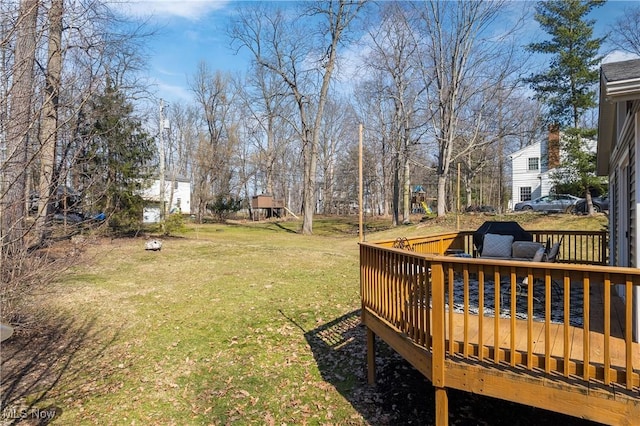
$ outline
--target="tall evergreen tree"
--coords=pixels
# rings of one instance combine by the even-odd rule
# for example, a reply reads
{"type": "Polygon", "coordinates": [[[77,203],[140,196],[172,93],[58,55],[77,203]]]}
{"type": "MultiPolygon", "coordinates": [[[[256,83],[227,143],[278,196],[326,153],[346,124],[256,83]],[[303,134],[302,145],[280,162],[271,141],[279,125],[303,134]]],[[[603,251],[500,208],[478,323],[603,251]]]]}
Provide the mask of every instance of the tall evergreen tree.
{"type": "Polygon", "coordinates": [[[543,29],[551,36],[551,40],[531,44],[527,47],[530,52],[552,55],[549,67],[545,72],[533,75],[526,80],[536,92],[537,98],[543,101],[548,107],[548,116],[551,121],[565,126],[570,125],[578,129],[582,117],[587,110],[596,106],[596,85],[599,75],[598,66],[602,56],[597,55],[604,38],[593,38],[593,28],[595,20],[585,18],[594,8],[602,6],[606,0],[550,0],[537,3],[535,18],[543,29]]]}
{"type": "Polygon", "coordinates": [[[142,128],[141,122],[133,115],[133,108],[118,89],[111,84],[107,84],[105,92],[95,98],[90,107],[88,125],[85,131],[87,141],[82,176],[85,195],[91,202],[93,210],[104,212],[109,218],[110,226],[118,230],[125,231],[139,228],[142,218],[143,201],[140,192],[150,175],[151,163],[154,157],[154,140],[142,128]]]}
{"type": "Polygon", "coordinates": [[[556,186],[571,184],[576,185],[585,195],[590,214],[593,213],[590,190],[601,183],[595,174],[595,163],[587,145],[588,139],[595,134],[594,130],[581,127],[583,117],[587,111],[597,105],[596,90],[599,77],[598,66],[602,58],[598,53],[604,39],[593,37],[594,19],[587,19],[587,15],[595,8],[603,5],[606,0],[550,0],[537,3],[535,18],[543,29],[551,36],[550,40],[528,45],[528,51],[551,55],[549,66],[545,72],[533,75],[526,80],[536,92],[536,97],[547,105],[547,118],[549,122],[560,125],[565,135],[562,144],[566,157],[562,165],[562,169],[554,178],[556,186]]]}

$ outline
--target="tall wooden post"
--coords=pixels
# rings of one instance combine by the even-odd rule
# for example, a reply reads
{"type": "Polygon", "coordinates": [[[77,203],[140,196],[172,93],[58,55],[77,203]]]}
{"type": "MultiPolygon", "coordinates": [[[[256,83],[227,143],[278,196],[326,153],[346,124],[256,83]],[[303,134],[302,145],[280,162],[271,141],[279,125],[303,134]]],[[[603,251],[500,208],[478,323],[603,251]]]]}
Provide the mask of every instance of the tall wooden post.
{"type": "Polygon", "coordinates": [[[448,398],[445,379],[445,310],[444,273],[442,263],[437,263],[433,262],[431,266],[432,282],[432,328],[433,332],[432,349],[432,382],[436,389],[436,426],[448,426],[448,398]]]}
{"type": "Polygon", "coordinates": [[[359,163],[358,167],[359,175],[359,238],[360,242],[364,242],[363,221],[363,210],[364,206],[363,199],[363,139],[363,126],[361,123],[359,126],[359,163]]]}
{"type": "Polygon", "coordinates": [[[375,351],[375,335],[371,329],[367,327],[366,329],[367,359],[367,376],[369,385],[374,385],[376,376],[375,351]]]}
{"type": "Polygon", "coordinates": [[[459,216],[460,212],[460,169],[461,171],[460,163],[458,163],[457,166],[457,194],[456,199],[457,197],[456,204],[457,202],[456,211],[456,219],[457,229],[459,232],[460,228],[460,220],[459,216]]]}
{"type": "Polygon", "coordinates": [[[436,426],[448,426],[448,396],[446,388],[442,388],[436,387],[435,395],[436,399],[436,426]]]}
{"type": "Polygon", "coordinates": [[[160,99],[159,114],[159,120],[160,124],[159,127],[159,181],[160,179],[159,188],[160,214],[160,220],[164,228],[165,222],[166,207],[165,200],[165,158],[163,133],[164,131],[164,119],[163,115],[164,109],[164,103],[163,99],[160,99]]]}

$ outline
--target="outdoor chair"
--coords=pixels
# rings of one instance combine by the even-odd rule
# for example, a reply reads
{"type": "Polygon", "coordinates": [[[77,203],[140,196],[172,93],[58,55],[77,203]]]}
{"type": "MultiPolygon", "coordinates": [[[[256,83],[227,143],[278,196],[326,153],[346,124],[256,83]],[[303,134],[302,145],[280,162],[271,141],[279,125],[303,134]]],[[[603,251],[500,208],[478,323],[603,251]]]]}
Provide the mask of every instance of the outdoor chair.
{"type": "MultiPolygon", "coordinates": [[[[548,251],[543,257],[543,261],[545,262],[552,263],[556,261],[557,255],[558,257],[560,247],[562,242],[562,237],[558,242],[554,243],[548,251]]],[[[548,246],[549,244],[549,240],[547,244],[548,246]]]]}
{"type": "MultiPolygon", "coordinates": [[[[545,248],[545,252],[539,257],[539,260],[532,260],[535,261],[539,261],[547,263],[555,263],[557,259],[559,252],[560,247],[562,243],[562,237],[560,240],[555,243],[551,245],[550,240],[547,240],[546,248],[550,247],[547,251],[545,248]]],[[[521,282],[517,283],[516,294],[518,296],[526,296],[528,287],[528,277],[524,277],[521,282]]],[[[552,288],[556,294],[556,295],[560,295],[560,286],[555,280],[551,280],[552,288]]],[[[536,283],[542,283],[542,280],[536,279],[533,281],[536,283]]],[[[536,253],[536,259],[539,253],[540,252],[536,253]]],[[[538,299],[534,297],[534,300],[539,301],[538,299]]]]}

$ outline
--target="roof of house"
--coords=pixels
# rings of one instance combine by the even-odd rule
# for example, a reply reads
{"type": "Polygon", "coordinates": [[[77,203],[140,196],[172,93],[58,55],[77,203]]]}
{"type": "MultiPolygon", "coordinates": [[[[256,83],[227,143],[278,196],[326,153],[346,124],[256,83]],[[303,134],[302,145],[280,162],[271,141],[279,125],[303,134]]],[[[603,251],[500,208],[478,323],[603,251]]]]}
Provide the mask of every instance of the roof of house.
{"type": "Polygon", "coordinates": [[[598,136],[597,171],[599,175],[607,175],[609,171],[609,160],[616,137],[616,103],[629,100],[640,99],[640,59],[629,60],[604,64],[601,67],[598,136]]]}
{"type": "Polygon", "coordinates": [[[637,85],[640,80],[640,59],[634,59],[625,61],[603,64],[601,68],[603,76],[607,83],[607,95],[609,96],[617,93],[621,89],[625,87],[636,88],[637,90],[637,85]]]}
{"type": "MultiPolygon", "coordinates": [[[[191,179],[187,177],[179,176],[175,176],[175,181],[180,182],[187,183],[191,183],[191,179]]],[[[165,179],[163,180],[168,183],[173,181],[174,177],[169,175],[165,175],[165,179]]],[[[150,179],[156,181],[160,181],[161,179],[159,175],[155,175],[150,179]]]]}
{"type": "Polygon", "coordinates": [[[517,157],[525,153],[530,152],[535,149],[540,150],[541,141],[535,141],[512,153],[509,156],[512,160],[517,157]]]}

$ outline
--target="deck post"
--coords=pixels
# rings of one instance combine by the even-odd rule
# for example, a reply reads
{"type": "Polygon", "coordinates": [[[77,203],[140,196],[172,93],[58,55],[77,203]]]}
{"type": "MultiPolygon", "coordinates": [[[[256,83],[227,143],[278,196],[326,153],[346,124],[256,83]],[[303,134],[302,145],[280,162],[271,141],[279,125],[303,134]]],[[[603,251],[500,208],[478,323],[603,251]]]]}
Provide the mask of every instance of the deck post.
{"type": "Polygon", "coordinates": [[[448,398],[447,391],[445,387],[445,314],[444,273],[442,263],[433,262],[431,265],[432,303],[432,372],[433,370],[432,382],[436,389],[436,425],[441,426],[448,426],[448,398]]]}
{"type": "Polygon", "coordinates": [[[442,263],[432,262],[431,267],[432,317],[432,369],[433,371],[432,382],[437,388],[445,388],[445,335],[446,331],[445,326],[445,310],[444,275],[442,263]]]}
{"type": "Polygon", "coordinates": [[[448,426],[448,396],[446,388],[436,387],[435,393],[436,405],[436,413],[435,418],[437,426],[448,426]]]}
{"type": "Polygon", "coordinates": [[[375,385],[376,374],[375,355],[375,335],[371,329],[367,327],[367,373],[368,381],[369,385],[375,385]]]}

